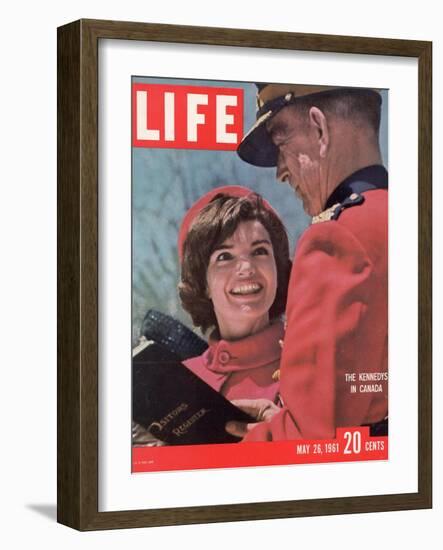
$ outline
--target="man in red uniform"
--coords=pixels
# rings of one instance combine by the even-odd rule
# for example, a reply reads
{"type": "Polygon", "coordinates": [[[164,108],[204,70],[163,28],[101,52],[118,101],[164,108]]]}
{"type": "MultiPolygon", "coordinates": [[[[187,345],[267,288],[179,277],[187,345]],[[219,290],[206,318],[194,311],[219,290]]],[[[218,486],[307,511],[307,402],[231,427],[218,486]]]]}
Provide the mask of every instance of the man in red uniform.
{"type": "MultiPolygon", "coordinates": [[[[265,84],[259,86],[257,122],[240,144],[238,153],[243,160],[258,166],[276,166],[278,180],[288,183],[302,201],[304,209],[312,218],[312,224],[303,234],[297,244],[290,281],[286,313],[287,325],[280,368],[280,384],[283,407],[268,421],[248,425],[233,423],[227,425],[228,431],[252,441],[335,438],[336,427],[370,425],[381,435],[387,431],[388,283],[388,262],[387,199],[388,175],[382,164],[378,137],[380,120],[381,97],[378,91],[367,89],[265,84]]],[[[261,417],[252,400],[247,410],[261,417]]]]}

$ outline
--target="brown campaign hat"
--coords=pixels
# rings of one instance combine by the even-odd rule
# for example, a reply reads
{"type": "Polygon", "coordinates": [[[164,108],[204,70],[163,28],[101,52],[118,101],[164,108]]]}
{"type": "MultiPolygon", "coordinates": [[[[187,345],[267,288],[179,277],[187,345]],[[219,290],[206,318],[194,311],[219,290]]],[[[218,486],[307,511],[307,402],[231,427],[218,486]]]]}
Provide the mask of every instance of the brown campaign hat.
{"type": "Polygon", "coordinates": [[[299,98],[310,96],[319,96],[333,91],[346,90],[357,90],[362,88],[357,88],[296,84],[280,84],[258,83],[256,85],[258,89],[257,98],[257,105],[256,122],[243,138],[237,149],[239,156],[245,161],[256,166],[265,167],[271,167],[277,165],[278,150],[272,141],[265,124],[283,108],[291,104],[295,104],[299,98]]]}

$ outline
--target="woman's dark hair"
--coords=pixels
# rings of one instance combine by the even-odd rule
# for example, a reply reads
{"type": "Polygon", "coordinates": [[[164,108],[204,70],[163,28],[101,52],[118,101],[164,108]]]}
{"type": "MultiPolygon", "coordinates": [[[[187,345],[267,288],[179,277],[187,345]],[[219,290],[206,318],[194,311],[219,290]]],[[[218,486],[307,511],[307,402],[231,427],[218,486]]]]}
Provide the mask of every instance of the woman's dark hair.
{"type": "Polygon", "coordinates": [[[191,315],[194,325],[201,328],[203,334],[210,327],[218,327],[212,302],[207,295],[207,273],[210,257],[217,246],[221,245],[233,234],[240,223],[246,221],[259,221],[267,231],[270,237],[273,248],[277,272],[277,289],[275,299],[269,311],[270,319],[274,319],[280,316],[285,310],[289,278],[292,265],[289,256],[289,246],[287,234],[283,224],[277,215],[264,204],[261,196],[253,193],[243,197],[234,197],[224,194],[218,194],[202,209],[193,222],[184,242],[183,247],[181,278],[179,285],[179,295],[184,309],[191,315]]]}

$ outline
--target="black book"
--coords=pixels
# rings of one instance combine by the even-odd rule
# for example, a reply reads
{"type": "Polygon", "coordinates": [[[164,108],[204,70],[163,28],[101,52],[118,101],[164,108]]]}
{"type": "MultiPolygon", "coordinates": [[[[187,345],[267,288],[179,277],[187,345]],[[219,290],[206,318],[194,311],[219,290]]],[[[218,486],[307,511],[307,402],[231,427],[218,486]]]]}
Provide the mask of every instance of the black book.
{"type": "Polygon", "coordinates": [[[240,440],[226,432],[225,425],[228,421],[254,422],[253,418],[236,407],[187,368],[181,361],[179,356],[165,347],[152,341],[148,341],[134,350],[132,367],[133,373],[132,383],[133,397],[133,421],[141,425],[159,440],[169,445],[188,445],[237,442],[240,440]]]}

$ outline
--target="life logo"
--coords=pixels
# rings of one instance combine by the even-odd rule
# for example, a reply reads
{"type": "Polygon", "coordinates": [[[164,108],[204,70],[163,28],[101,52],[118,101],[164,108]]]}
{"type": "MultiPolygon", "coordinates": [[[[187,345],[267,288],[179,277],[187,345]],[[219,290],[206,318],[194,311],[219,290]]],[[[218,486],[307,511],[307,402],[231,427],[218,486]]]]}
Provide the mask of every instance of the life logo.
{"type": "Polygon", "coordinates": [[[243,88],[231,88],[132,83],[132,131],[134,147],[221,150],[236,150],[243,135],[243,88]]]}

